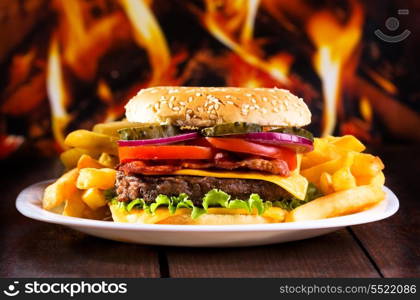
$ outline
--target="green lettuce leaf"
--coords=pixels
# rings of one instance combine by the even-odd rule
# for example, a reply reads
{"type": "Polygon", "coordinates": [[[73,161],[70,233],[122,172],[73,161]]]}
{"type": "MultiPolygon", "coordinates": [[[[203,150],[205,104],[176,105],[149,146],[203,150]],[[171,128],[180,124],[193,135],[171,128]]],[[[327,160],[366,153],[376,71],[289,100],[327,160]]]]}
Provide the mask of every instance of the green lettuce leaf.
{"type": "Polygon", "coordinates": [[[167,206],[169,210],[171,213],[172,215],[175,210],[173,206],[172,201],[168,196],[160,194],[160,195],[157,196],[154,203],[150,204],[150,210],[152,214],[155,214],[156,209],[160,206],[163,205],[167,206]]]}
{"type": "Polygon", "coordinates": [[[196,219],[202,215],[206,213],[206,209],[197,207],[198,206],[193,206],[192,212],[191,213],[191,217],[192,219],[196,219]]]}
{"type": "Polygon", "coordinates": [[[206,194],[203,198],[202,206],[203,206],[205,210],[207,210],[209,206],[220,206],[226,208],[228,207],[230,197],[231,196],[226,193],[220,190],[216,189],[213,189],[207,193],[206,194]]]}
{"type": "Polygon", "coordinates": [[[144,209],[149,213],[154,214],[159,206],[167,206],[170,214],[174,214],[178,208],[186,208],[191,209],[191,216],[194,220],[207,212],[209,207],[220,207],[236,209],[244,209],[251,213],[256,208],[258,215],[262,215],[266,210],[273,206],[282,208],[287,210],[291,210],[323,195],[312,183],[310,183],[304,200],[300,200],[292,196],[273,202],[265,201],[257,194],[251,194],[248,200],[235,199],[231,199],[231,196],[223,191],[216,189],[209,191],[203,198],[202,207],[195,206],[193,202],[189,199],[187,194],[183,193],[177,196],[171,196],[161,195],[157,196],[154,203],[147,205],[144,200],[139,198],[127,203],[118,201],[116,197],[113,198],[112,203],[120,208],[130,211],[134,208],[144,209]]]}
{"type": "Polygon", "coordinates": [[[248,201],[241,200],[237,199],[229,201],[228,208],[237,209],[246,209],[250,214],[251,210],[251,209],[249,205],[248,201]]]}
{"type": "Polygon", "coordinates": [[[144,200],[140,198],[138,198],[128,203],[125,207],[125,209],[129,212],[134,208],[141,209],[145,209],[145,210],[150,212],[150,207],[146,204],[144,200]]]}
{"type": "Polygon", "coordinates": [[[264,213],[265,209],[264,204],[263,206],[263,201],[258,194],[251,194],[248,201],[251,211],[255,208],[257,209],[258,215],[262,215],[264,213]]]}

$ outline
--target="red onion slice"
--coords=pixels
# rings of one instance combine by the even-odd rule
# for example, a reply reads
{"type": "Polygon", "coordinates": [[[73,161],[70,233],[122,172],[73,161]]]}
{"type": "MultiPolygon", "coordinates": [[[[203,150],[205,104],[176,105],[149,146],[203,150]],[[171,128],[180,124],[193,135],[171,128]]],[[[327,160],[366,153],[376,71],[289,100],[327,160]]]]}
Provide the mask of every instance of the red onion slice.
{"type": "Polygon", "coordinates": [[[293,149],[294,150],[299,153],[309,152],[313,150],[313,143],[310,139],[303,137],[295,135],[283,133],[271,132],[260,132],[256,133],[249,133],[241,135],[237,135],[238,138],[241,137],[247,140],[264,144],[276,145],[293,149]]]}
{"type": "Polygon", "coordinates": [[[119,146],[138,146],[151,145],[168,144],[180,142],[195,139],[201,136],[196,132],[192,132],[190,133],[182,134],[174,136],[162,138],[153,139],[137,140],[119,140],[118,143],[119,146]]]}

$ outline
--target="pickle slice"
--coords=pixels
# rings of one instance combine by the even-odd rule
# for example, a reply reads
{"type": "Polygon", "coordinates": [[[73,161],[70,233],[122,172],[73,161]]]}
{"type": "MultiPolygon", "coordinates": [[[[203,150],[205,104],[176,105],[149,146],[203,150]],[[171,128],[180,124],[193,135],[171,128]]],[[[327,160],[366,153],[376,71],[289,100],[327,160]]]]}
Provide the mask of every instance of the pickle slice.
{"type": "Polygon", "coordinates": [[[181,132],[179,128],[171,125],[147,125],[149,126],[134,127],[119,129],[118,133],[121,140],[141,140],[150,139],[163,138],[172,136],[180,134],[181,132]]]}
{"type": "Polygon", "coordinates": [[[244,122],[235,122],[233,123],[229,123],[221,124],[210,127],[205,128],[201,130],[201,134],[208,137],[220,136],[229,135],[241,134],[257,132],[262,132],[262,126],[261,126],[257,124],[244,122]]]}
{"type": "Polygon", "coordinates": [[[283,128],[278,128],[270,130],[270,132],[274,132],[285,133],[299,136],[304,137],[311,140],[312,142],[314,139],[313,134],[310,132],[302,128],[294,127],[281,127],[283,128]]]}

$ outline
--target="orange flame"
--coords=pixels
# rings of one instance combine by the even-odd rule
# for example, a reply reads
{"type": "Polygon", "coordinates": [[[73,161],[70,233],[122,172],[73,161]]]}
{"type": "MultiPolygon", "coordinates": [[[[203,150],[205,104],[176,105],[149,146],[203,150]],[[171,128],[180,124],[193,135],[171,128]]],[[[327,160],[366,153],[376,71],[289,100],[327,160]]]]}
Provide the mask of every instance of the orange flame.
{"type": "Polygon", "coordinates": [[[52,128],[54,137],[62,149],[65,149],[64,140],[64,129],[70,119],[65,107],[69,100],[64,81],[62,70],[62,66],[57,36],[54,34],[51,39],[48,56],[47,75],[47,91],[52,117],[52,128]]]}
{"type": "Polygon", "coordinates": [[[372,121],[373,116],[372,107],[368,98],[364,96],[364,97],[361,98],[359,104],[359,109],[361,114],[364,119],[365,120],[370,124],[372,121]]]}
{"type": "Polygon", "coordinates": [[[62,42],[64,54],[63,58],[66,63],[78,77],[86,81],[93,79],[96,73],[99,59],[104,54],[119,40],[128,40],[129,26],[121,12],[117,12],[107,15],[100,19],[93,22],[87,26],[86,16],[89,16],[82,7],[82,2],[78,0],[70,1],[60,1],[56,0],[54,3],[58,10],[63,16],[60,20],[60,41],[62,42]]]}
{"type": "Polygon", "coordinates": [[[361,37],[361,29],[363,22],[363,12],[359,4],[355,3],[353,7],[353,11],[347,23],[343,25],[328,11],[324,11],[314,14],[308,21],[307,28],[309,36],[317,47],[317,50],[314,56],[314,66],[322,81],[322,86],[324,97],[323,124],[322,136],[331,135],[333,132],[336,124],[337,112],[337,103],[340,98],[341,90],[342,68],[351,57],[361,37]]]}
{"type": "Polygon", "coordinates": [[[258,54],[262,51],[259,49],[254,49],[255,45],[251,43],[253,40],[253,30],[260,0],[248,0],[247,2],[239,1],[235,1],[223,2],[223,11],[225,15],[221,15],[220,8],[220,1],[214,0],[206,0],[206,10],[203,16],[203,22],[205,26],[214,37],[234,52],[246,62],[254,67],[259,69],[267,73],[277,81],[285,85],[289,84],[288,74],[290,65],[288,60],[280,61],[278,58],[273,61],[264,59],[258,54]],[[237,32],[240,32],[240,38],[235,38],[237,32]]]}
{"type": "Polygon", "coordinates": [[[144,0],[120,0],[122,6],[133,28],[135,41],[142,47],[144,47],[147,51],[152,68],[152,76],[149,85],[157,85],[160,81],[170,64],[170,52],[166,40],[158,23],[152,11],[144,0]]]}
{"type": "Polygon", "coordinates": [[[367,72],[372,79],[387,92],[393,95],[397,93],[397,87],[391,82],[382,76],[378,73],[372,70],[368,70],[367,72]]]}

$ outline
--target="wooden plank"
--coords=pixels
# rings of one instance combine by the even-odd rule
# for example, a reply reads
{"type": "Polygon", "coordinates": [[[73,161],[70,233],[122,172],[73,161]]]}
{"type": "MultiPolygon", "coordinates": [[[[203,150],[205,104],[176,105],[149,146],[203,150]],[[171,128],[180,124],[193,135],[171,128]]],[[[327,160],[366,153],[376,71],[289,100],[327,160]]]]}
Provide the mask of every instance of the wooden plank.
{"type": "Polygon", "coordinates": [[[14,203],[19,190],[32,183],[54,177],[61,173],[60,167],[55,163],[46,161],[35,164],[31,167],[20,168],[15,165],[5,169],[11,170],[7,178],[2,180],[0,191],[2,198],[0,202],[0,217],[2,221],[0,239],[0,277],[156,277],[160,277],[158,254],[153,248],[109,241],[89,236],[61,226],[31,220],[19,214],[14,207],[14,203]]]}
{"type": "Polygon", "coordinates": [[[215,248],[210,249],[184,248],[167,248],[167,253],[169,272],[170,277],[380,277],[377,272],[346,229],[323,236],[306,240],[268,246],[245,248],[229,248],[225,249],[215,248]]]}
{"type": "Polygon", "coordinates": [[[355,234],[372,258],[380,270],[384,277],[418,277],[420,274],[420,206],[419,191],[420,165],[420,153],[416,147],[388,147],[383,147],[379,155],[385,163],[386,185],[396,194],[400,201],[400,208],[396,215],[386,220],[374,223],[352,227],[355,234]]]}

